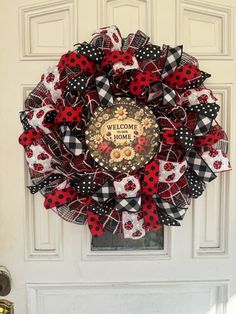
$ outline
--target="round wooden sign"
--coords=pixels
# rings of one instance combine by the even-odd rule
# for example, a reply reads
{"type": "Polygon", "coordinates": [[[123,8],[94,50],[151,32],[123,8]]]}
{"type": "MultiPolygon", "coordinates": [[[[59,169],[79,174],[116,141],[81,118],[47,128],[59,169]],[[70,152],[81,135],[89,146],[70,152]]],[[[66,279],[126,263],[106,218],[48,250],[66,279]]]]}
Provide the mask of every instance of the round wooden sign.
{"type": "Polygon", "coordinates": [[[150,109],[146,106],[138,106],[131,98],[117,98],[113,106],[105,108],[99,107],[90,121],[86,133],[86,143],[91,155],[99,165],[111,171],[124,172],[129,172],[142,167],[151,160],[157,152],[157,147],[159,139],[159,128],[154,115],[150,109]]]}

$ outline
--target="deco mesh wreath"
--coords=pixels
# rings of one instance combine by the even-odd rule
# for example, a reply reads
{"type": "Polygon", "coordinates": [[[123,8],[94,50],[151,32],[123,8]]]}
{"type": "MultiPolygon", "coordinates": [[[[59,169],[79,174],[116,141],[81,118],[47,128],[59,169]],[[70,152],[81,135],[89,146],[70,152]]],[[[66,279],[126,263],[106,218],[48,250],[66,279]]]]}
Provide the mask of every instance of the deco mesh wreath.
{"type": "Polygon", "coordinates": [[[116,25],[96,30],[90,43],[85,42],[77,45],[74,51],[70,51],[62,56],[57,66],[51,67],[43,74],[39,83],[27,98],[25,104],[26,110],[19,115],[25,131],[20,135],[19,142],[24,148],[33,186],[28,187],[32,194],[41,191],[45,198],[44,205],[46,209],[51,209],[67,221],[79,224],[87,224],[93,236],[99,236],[106,230],[115,233],[123,233],[124,238],[140,239],[149,230],[159,230],[163,225],[179,226],[186,212],[192,198],[197,198],[202,194],[206,183],[216,179],[216,173],[231,169],[226,153],[228,141],[225,133],[215,120],[219,109],[216,97],[202,83],[211,75],[200,70],[196,59],[183,51],[182,46],[172,47],[165,45],[162,48],[149,42],[149,37],[139,30],[123,39],[116,25]]]}

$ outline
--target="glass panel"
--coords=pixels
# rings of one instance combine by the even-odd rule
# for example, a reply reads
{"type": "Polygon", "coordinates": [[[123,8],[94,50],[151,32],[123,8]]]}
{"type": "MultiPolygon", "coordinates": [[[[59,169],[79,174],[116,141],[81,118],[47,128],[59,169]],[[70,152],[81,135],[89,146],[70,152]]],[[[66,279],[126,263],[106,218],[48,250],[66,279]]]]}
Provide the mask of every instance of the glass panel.
{"type": "Polygon", "coordinates": [[[113,234],[107,231],[102,235],[98,237],[93,237],[91,243],[91,251],[121,251],[144,250],[164,250],[164,228],[159,230],[154,232],[147,232],[145,237],[137,240],[129,239],[124,239],[122,234],[113,234]]]}

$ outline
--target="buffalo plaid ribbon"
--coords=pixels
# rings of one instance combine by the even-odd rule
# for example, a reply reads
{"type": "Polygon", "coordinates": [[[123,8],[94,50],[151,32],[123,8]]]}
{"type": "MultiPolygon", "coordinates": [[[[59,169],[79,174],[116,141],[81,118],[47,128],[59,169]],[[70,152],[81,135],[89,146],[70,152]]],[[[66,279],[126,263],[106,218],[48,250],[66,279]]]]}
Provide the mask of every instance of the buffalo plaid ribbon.
{"type": "Polygon", "coordinates": [[[117,198],[116,201],[115,209],[118,211],[127,211],[135,213],[139,212],[141,209],[141,197],[133,197],[131,198],[126,198],[120,199],[122,198],[117,198]]]}
{"type": "Polygon", "coordinates": [[[103,107],[112,106],[113,104],[113,98],[111,89],[109,81],[107,77],[103,75],[96,78],[96,86],[100,102],[101,106],[103,107]]]}
{"type": "Polygon", "coordinates": [[[154,194],[153,197],[154,202],[156,203],[160,211],[174,219],[181,220],[182,220],[185,214],[186,214],[187,208],[182,207],[178,207],[172,203],[169,202],[160,197],[158,194],[154,194]]]}
{"type": "MultiPolygon", "coordinates": [[[[122,211],[139,212],[141,209],[141,197],[137,197],[117,198],[114,186],[112,181],[108,180],[105,184],[92,195],[92,199],[98,203],[99,203],[101,208],[102,208],[101,211],[104,210],[104,203],[108,202],[109,199],[115,199],[114,209],[117,211],[122,211]]],[[[97,207],[97,212],[100,212],[97,207]]]]}
{"type": "Polygon", "coordinates": [[[201,157],[193,148],[195,140],[195,130],[197,130],[197,134],[200,135],[204,135],[205,133],[205,129],[210,128],[212,121],[210,123],[210,127],[209,124],[209,118],[201,120],[201,125],[199,126],[198,124],[193,132],[184,127],[183,126],[178,128],[175,133],[176,138],[183,144],[185,148],[187,161],[189,165],[198,176],[204,181],[209,182],[215,179],[217,177],[207,164],[201,157]],[[204,133],[199,132],[202,129],[204,133]]]}
{"type": "Polygon", "coordinates": [[[83,151],[82,148],[82,144],[79,139],[76,138],[71,130],[68,126],[64,125],[63,124],[60,128],[62,135],[62,140],[64,144],[70,152],[71,152],[76,156],[80,155],[83,151]]]}

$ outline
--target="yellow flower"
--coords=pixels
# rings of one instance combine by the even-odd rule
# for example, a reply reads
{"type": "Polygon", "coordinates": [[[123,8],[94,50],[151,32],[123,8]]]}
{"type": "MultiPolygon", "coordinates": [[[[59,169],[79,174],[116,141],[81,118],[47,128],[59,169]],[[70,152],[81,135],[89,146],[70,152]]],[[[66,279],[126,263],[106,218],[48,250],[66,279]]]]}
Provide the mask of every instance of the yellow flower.
{"type": "Polygon", "coordinates": [[[116,148],[112,150],[110,156],[112,161],[114,162],[118,162],[122,161],[123,158],[122,153],[120,149],[116,149],[116,148]]]}
{"type": "Polygon", "coordinates": [[[97,121],[98,119],[98,122],[102,122],[103,120],[103,118],[102,117],[98,117],[97,121]]]}
{"type": "Polygon", "coordinates": [[[118,108],[117,108],[115,112],[115,117],[120,120],[122,120],[126,118],[127,116],[127,110],[122,106],[118,108]]]}
{"type": "Polygon", "coordinates": [[[133,148],[129,146],[127,146],[122,149],[122,154],[124,159],[129,160],[133,159],[135,155],[135,152],[133,148]]]}
{"type": "Polygon", "coordinates": [[[101,127],[101,123],[97,122],[96,121],[95,126],[96,128],[100,128],[101,127]]]}
{"type": "Polygon", "coordinates": [[[144,118],[141,123],[142,123],[143,127],[146,129],[150,127],[151,127],[152,123],[151,119],[147,118],[144,118]]]}
{"type": "Polygon", "coordinates": [[[109,115],[108,114],[104,114],[103,117],[104,120],[108,120],[109,119],[109,115]]]}
{"type": "Polygon", "coordinates": [[[94,142],[98,144],[102,142],[102,136],[99,134],[96,135],[92,138],[94,142]]]}

